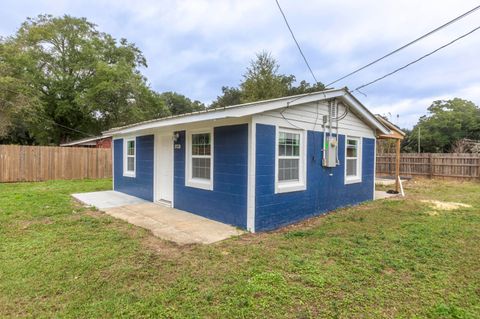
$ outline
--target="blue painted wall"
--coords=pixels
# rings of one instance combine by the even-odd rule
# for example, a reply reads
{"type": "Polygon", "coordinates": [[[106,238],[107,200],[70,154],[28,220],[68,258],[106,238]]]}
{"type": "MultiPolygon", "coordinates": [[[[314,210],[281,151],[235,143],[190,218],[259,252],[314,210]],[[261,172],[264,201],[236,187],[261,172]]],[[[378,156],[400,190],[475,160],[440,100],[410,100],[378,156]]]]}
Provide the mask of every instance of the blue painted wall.
{"type": "Polygon", "coordinates": [[[206,190],[185,186],[185,131],[180,131],[177,143],[181,145],[180,149],[174,149],[174,206],[179,209],[187,211],[215,220],[240,227],[246,229],[247,202],[248,156],[248,124],[214,127],[214,157],[213,190],[206,190]]]}
{"type": "Polygon", "coordinates": [[[136,137],[136,177],[129,177],[123,176],[123,139],[118,139],[114,140],[114,190],[121,192],[147,200],[153,201],[153,177],[154,173],[153,169],[154,159],[154,135],[148,135],[136,137]]]}
{"type": "Polygon", "coordinates": [[[334,168],[324,168],[321,164],[322,156],[323,134],[319,132],[308,131],[307,138],[307,189],[302,191],[278,194],[274,194],[275,182],[275,126],[260,124],[256,125],[256,193],[255,204],[256,208],[255,225],[255,231],[262,231],[274,229],[284,225],[290,224],[308,217],[324,213],[337,208],[373,199],[375,140],[364,138],[362,153],[362,183],[344,185],[345,135],[339,135],[339,157],[341,165],[334,168]]]}

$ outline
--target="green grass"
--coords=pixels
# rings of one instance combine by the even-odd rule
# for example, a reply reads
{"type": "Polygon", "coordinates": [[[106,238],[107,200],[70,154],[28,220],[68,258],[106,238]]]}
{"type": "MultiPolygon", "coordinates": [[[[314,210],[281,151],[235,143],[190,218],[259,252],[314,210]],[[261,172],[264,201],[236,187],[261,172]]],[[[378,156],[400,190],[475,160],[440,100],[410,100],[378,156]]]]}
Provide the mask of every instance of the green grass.
{"type": "Polygon", "coordinates": [[[99,317],[246,318],[480,318],[480,184],[439,181],[410,182],[406,184],[407,199],[378,201],[340,210],[275,232],[246,235],[209,246],[194,245],[181,247],[154,237],[144,230],[100,213],[82,208],[70,199],[70,193],[109,189],[111,181],[88,181],[57,181],[37,183],[0,184],[0,317],[54,317],[77,318],[99,317]],[[419,199],[433,199],[466,203],[473,207],[441,212],[434,216],[427,213],[433,209],[419,199]]]}

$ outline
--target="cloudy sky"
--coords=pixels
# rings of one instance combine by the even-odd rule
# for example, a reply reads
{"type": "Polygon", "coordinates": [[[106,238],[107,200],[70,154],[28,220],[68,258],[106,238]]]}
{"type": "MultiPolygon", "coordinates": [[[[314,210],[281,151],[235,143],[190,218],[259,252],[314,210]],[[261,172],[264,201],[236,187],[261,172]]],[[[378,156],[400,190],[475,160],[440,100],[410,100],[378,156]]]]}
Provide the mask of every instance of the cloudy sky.
{"type": "MultiPolygon", "coordinates": [[[[97,0],[93,1],[39,0],[3,0],[0,15],[0,36],[12,35],[24,19],[42,13],[57,15],[67,14],[85,17],[98,25],[98,29],[119,38],[124,37],[138,46],[146,56],[149,66],[143,70],[153,88],[159,92],[173,90],[207,103],[215,99],[223,85],[237,86],[245,69],[257,51],[269,50],[278,61],[282,73],[295,75],[297,79],[313,81],[286,28],[274,0],[174,0],[97,0]]],[[[318,79],[324,83],[328,83],[423,34],[478,5],[476,0],[423,0],[384,1],[376,0],[333,0],[303,1],[281,0],[281,4],[318,79]]],[[[433,100],[457,97],[468,99],[480,105],[480,30],[468,37],[399,73],[362,90],[367,95],[355,94],[373,112],[392,115],[392,120],[402,127],[412,127],[433,100]]],[[[413,60],[429,52],[480,25],[480,10],[470,16],[392,57],[335,85],[339,87],[347,86],[353,89],[413,60]]]]}

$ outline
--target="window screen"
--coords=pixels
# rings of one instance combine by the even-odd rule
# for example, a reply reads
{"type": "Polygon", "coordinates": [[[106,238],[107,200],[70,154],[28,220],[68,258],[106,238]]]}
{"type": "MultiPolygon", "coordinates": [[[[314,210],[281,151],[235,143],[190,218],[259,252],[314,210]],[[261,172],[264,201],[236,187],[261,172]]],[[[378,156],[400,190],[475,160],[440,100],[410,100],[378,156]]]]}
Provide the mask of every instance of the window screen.
{"type": "Polygon", "coordinates": [[[359,139],[355,138],[347,138],[346,153],[346,174],[347,178],[358,178],[359,176],[359,139]]]}
{"type": "Polygon", "coordinates": [[[299,181],[300,165],[300,133],[295,133],[285,132],[279,131],[278,148],[278,181],[299,181]]]}
{"type": "Polygon", "coordinates": [[[126,171],[129,172],[134,172],[135,170],[135,140],[128,140],[126,143],[126,171]]]}
{"type": "Polygon", "coordinates": [[[202,133],[200,134],[192,134],[191,151],[191,162],[192,178],[204,179],[211,180],[211,138],[210,133],[202,133]]]}

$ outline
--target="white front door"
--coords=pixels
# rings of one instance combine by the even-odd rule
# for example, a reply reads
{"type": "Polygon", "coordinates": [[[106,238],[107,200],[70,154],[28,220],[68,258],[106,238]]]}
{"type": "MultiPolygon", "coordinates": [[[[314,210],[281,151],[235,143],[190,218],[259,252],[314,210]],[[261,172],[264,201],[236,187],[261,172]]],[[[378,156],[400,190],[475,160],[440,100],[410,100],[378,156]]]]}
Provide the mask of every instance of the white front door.
{"type": "Polygon", "coordinates": [[[156,201],[166,204],[172,205],[171,204],[173,197],[173,146],[172,135],[171,134],[167,135],[159,135],[156,142],[156,201]]]}

